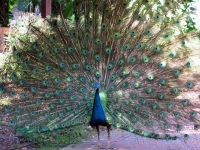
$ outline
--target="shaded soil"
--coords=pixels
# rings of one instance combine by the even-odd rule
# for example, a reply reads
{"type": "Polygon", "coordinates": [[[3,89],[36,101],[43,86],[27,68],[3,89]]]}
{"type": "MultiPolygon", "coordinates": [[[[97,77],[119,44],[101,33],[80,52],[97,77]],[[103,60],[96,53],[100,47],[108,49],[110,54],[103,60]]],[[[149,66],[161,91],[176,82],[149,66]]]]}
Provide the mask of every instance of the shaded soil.
{"type": "Polygon", "coordinates": [[[17,149],[22,150],[34,150],[36,147],[36,145],[29,143],[23,138],[18,137],[17,133],[15,133],[7,129],[0,129],[0,150],[19,150],[17,149]]]}

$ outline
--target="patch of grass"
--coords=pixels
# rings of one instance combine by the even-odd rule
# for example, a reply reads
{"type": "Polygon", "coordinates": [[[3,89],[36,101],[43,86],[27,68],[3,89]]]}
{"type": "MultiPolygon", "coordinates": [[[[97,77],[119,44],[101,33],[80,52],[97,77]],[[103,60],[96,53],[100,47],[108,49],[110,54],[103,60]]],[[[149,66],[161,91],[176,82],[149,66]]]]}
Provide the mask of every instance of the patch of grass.
{"type": "Polygon", "coordinates": [[[34,143],[38,148],[36,149],[41,150],[47,150],[60,149],[70,144],[76,144],[81,142],[81,141],[86,139],[91,136],[96,134],[96,132],[84,125],[81,125],[73,127],[57,130],[51,132],[39,133],[28,134],[24,135],[24,138],[28,141],[26,142],[34,143]]]}

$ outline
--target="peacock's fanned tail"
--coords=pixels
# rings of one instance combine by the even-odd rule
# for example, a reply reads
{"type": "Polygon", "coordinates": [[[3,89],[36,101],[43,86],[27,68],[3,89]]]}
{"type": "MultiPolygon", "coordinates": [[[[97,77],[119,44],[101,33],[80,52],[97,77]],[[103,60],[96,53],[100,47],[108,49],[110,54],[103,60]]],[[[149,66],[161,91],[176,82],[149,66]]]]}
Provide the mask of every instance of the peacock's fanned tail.
{"type": "Polygon", "coordinates": [[[181,1],[157,1],[140,0],[132,1],[114,0],[104,1],[88,0],[80,1],[78,0],[73,2],[73,10],[74,14],[72,18],[63,18],[62,10],[58,18],[36,19],[31,19],[26,31],[21,35],[22,28],[15,28],[13,33],[10,34],[8,42],[11,47],[9,52],[9,56],[4,66],[3,78],[5,78],[5,82],[0,85],[0,91],[2,99],[6,100],[7,104],[1,107],[1,123],[9,125],[23,132],[29,132],[27,133],[50,131],[89,122],[92,114],[92,108],[95,95],[95,84],[99,83],[101,101],[106,117],[108,123],[120,128],[145,136],[158,138],[162,134],[167,134],[166,138],[170,138],[168,134],[176,131],[195,130],[199,128],[199,112],[200,104],[198,95],[199,95],[200,84],[198,80],[200,76],[200,66],[193,61],[198,58],[199,53],[199,49],[189,43],[197,39],[197,33],[192,31],[188,33],[184,32],[186,29],[186,21],[189,15],[187,11],[179,11],[183,5],[181,1]]]}

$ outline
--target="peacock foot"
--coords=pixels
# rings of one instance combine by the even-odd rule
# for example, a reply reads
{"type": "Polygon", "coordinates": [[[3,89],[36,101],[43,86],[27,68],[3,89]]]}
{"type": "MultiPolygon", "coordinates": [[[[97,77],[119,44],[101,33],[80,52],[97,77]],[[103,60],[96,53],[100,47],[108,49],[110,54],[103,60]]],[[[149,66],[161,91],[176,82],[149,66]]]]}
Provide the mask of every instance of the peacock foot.
{"type": "Polygon", "coordinates": [[[107,148],[99,146],[98,146],[97,150],[102,149],[107,149],[107,148]]]}
{"type": "Polygon", "coordinates": [[[113,147],[109,146],[108,145],[107,149],[115,149],[113,147]]]}

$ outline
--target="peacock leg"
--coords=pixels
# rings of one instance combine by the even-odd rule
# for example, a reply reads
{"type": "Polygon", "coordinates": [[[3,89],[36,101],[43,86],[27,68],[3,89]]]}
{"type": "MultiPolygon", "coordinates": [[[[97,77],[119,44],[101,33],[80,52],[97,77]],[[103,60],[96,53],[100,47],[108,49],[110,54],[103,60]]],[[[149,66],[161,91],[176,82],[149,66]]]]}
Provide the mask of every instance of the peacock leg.
{"type": "Polygon", "coordinates": [[[114,149],[111,147],[110,140],[110,133],[111,125],[107,125],[108,138],[108,149],[114,149]]]}
{"type": "Polygon", "coordinates": [[[98,137],[98,149],[102,148],[101,147],[100,142],[100,133],[99,126],[96,126],[98,137]]]}

